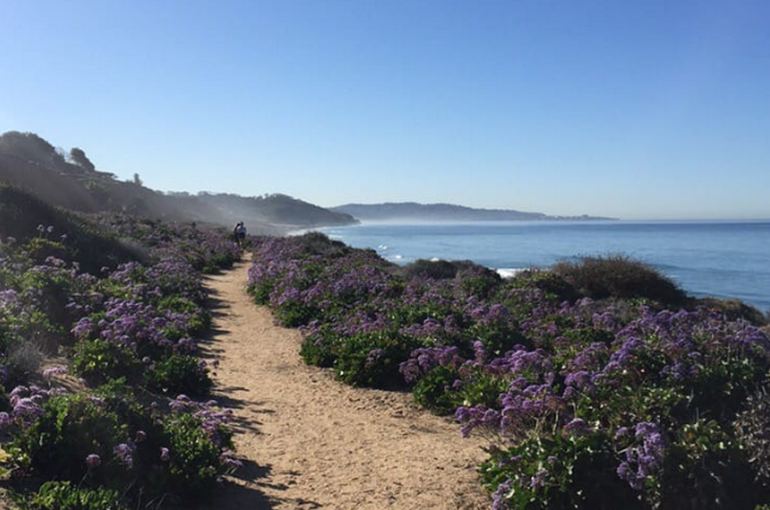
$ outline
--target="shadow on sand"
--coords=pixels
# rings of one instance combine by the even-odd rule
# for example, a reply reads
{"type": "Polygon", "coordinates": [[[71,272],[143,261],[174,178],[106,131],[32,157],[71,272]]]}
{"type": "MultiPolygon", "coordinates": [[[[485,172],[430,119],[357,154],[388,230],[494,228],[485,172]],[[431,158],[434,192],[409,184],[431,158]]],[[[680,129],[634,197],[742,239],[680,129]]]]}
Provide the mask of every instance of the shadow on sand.
{"type": "MultiPolygon", "coordinates": [[[[278,506],[306,510],[321,508],[320,504],[314,501],[300,498],[284,498],[265,495],[262,488],[268,488],[272,491],[282,491],[287,489],[288,485],[271,483],[272,468],[270,464],[259,464],[249,459],[242,459],[243,465],[234,473],[226,477],[223,484],[210,500],[202,501],[193,508],[200,510],[208,509],[241,510],[263,510],[272,509],[278,506]]],[[[212,396],[221,406],[235,410],[236,414],[232,426],[236,434],[260,434],[259,427],[261,423],[254,415],[275,413],[273,409],[266,407],[265,402],[245,399],[240,396],[249,392],[248,388],[241,386],[222,386],[216,385],[212,396]],[[250,417],[245,416],[237,410],[249,409],[250,417]]],[[[213,325],[199,343],[200,356],[214,366],[223,351],[216,344],[217,340],[227,336],[228,331],[217,327],[218,320],[228,316],[229,305],[219,297],[219,293],[208,284],[209,295],[207,306],[211,314],[213,325]]],[[[296,477],[301,473],[288,473],[296,477]]]]}

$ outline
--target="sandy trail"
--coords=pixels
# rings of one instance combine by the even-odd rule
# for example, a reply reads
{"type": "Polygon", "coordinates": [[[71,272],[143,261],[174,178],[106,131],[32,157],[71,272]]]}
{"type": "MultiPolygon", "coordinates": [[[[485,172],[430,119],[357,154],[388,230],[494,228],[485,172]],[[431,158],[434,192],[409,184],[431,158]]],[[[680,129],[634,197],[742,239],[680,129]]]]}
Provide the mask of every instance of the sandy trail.
{"type": "Polygon", "coordinates": [[[255,306],[245,291],[248,264],[242,261],[231,271],[206,279],[214,300],[214,333],[206,347],[208,355],[220,361],[215,376],[218,390],[216,396],[222,403],[235,409],[238,418],[235,439],[238,455],[246,459],[245,466],[209,507],[242,510],[275,508],[284,509],[338,508],[343,509],[464,509],[487,508],[489,504],[479,485],[475,468],[483,457],[480,441],[460,439],[456,424],[422,411],[405,394],[348,387],[335,381],[329,372],[304,365],[298,353],[299,332],[274,325],[269,309],[255,306]]]}

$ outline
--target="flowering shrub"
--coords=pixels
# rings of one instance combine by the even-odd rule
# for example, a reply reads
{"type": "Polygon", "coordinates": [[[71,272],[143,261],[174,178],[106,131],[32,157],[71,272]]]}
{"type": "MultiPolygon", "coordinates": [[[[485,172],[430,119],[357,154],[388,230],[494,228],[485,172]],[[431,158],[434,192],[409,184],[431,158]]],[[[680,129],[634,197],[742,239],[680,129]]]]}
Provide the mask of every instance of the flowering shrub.
{"type": "Polygon", "coordinates": [[[196,494],[208,495],[213,482],[239,465],[233,452],[228,429],[231,413],[218,409],[215,402],[197,403],[182,395],[169,402],[169,397],[182,393],[204,398],[212,384],[203,361],[196,357],[196,338],[210,325],[200,271],[227,267],[240,257],[240,252],[223,234],[199,229],[130,220],[124,225],[123,236],[136,226],[134,240],[146,246],[151,258],[102,268],[97,275],[79,272],[76,252],[65,237],[55,242],[46,239],[52,229],[40,227],[38,239],[23,246],[10,241],[0,242],[0,383],[13,388],[6,399],[0,398],[0,438],[4,451],[10,452],[13,479],[22,482],[28,477],[59,480],[30,495],[24,482],[17,487],[26,506],[32,508],[89,508],[158,507],[168,501],[196,494]],[[94,388],[67,393],[56,387],[57,379],[69,371],[63,365],[50,366],[38,375],[35,358],[58,352],[71,356],[70,370],[94,388]],[[71,263],[52,257],[54,253],[68,256],[71,263]],[[44,381],[46,386],[29,384],[30,378],[44,381]]]}
{"type": "Polygon", "coordinates": [[[213,384],[208,375],[205,362],[189,355],[174,354],[154,364],[148,374],[148,382],[151,387],[163,393],[180,394],[187,394],[195,396],[203,396],[207,395],[213,384]]]}
{"type": "Polygon", "coordinates": [[[199,493],[204,493],[209,490],[221,472],[220,449],[206,434],[200,427],[200,421],[192,415],[182,414],[170,418],[164,422],[164,431],[168,439],[168,448],[160,451],[160,455],[164,457],[169,468],[170,484],[182,490],[193,490],[199,493]]]}
{"type": "Polygon", "coordinates": [[[36,418],[31,421],[30,425],[19,432],[15,445],[20,450],[22,458],[36,471],[52,479],[69,479],[75,481],[79,480],[89,472],[90,467],[86,461],[90,454],[100,458],[105,477],[118,477],[123,469],[121,460],[114,452],[115,446],[129,440],[129,432],[116,413],[97,398],[91,398],[81,395],[60,395],[49,399],[40,405],[36,418]]]}
{"type": "Polygon", "coordinates": [[[740,414],[735,423],[738,441],[747,454],[749,462],[754,466],[753,470],[757,479],[766,485],[770,483],[770,433],[770,395],[764,387],[746,400],[745,408],[740,414]]]}
{"type": "Polygon", "coordinates": [[[712,301],[688,298],[668,280],[642,264],[613,256],[560,265],[555,271],[527,271],[506,282],[473,264],[425,261],[399,269],[366,250],[355,250],[317,235],[257,241],[248,286],[257,303],[270,305],[283,325],[302,327],[305,336],[300,353],[308,363],[331,367],[345,383],[382,387],[411,386],[416,400],[436,413],[454,413],[463,434],[482,433],[492,441],[490,458],[481,468],[483,481],[493,495],[493,508],[750,508],[769,499],[765,465],[767,424],[761,419],[762,400],[748,398],[764,387],[770,366],[770,341],[765,331],[741,318],[757,314],[727,314],[712,301]]]}
{"type": "Polygon", "coordinates": [[[197,228],[196,224],[167,224],[152,220],[136,218],[131,216],[110,214],[99,217],[99,223],[108,230],[115,233],[122,238],[129,238],[148,248],[156,257],[185,261],[199,271],[210,272],[231,267],[241,256],[240,248],[224,232],[197,228]]]}
{"type": "Polygon", "coordinates": [[[122,345],[104,340],[96,340],[87,340],[79,342],[76,347],[73,358],[73,370],[93,386],[105,383],[113,379],[124,378],[135,383],[141,377],[142,365],[140,361],[132,350],[122,345]]]}
{"type": "Polygon", "coordinates": [[[232,444],[226,426],[232,415],[217,410],[214,403],[198,404],[183,396],[172,402],[172,411],[169,415],[156,408],[142,406],[121,383],[100,389],[95,395],[56,395],[41,403],[29,425],[20,431],[14,444],[20,459],[36,471],[48,477],[76,481],[85,480],[92,487],[105,486],[133,493],[138,497],[152,498],[171,490],[181,494],[204,490],[220,476],[238,465],[231,452],[232,444]]]}

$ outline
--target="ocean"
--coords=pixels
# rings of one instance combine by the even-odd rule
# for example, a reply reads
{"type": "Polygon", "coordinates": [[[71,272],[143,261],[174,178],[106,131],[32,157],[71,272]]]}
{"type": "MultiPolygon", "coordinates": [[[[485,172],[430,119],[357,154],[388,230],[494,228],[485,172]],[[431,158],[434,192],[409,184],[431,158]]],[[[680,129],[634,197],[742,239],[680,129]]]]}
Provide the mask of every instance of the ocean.
{"type": "Polygon", "coordinates": [[[764,311],[770,311],[770,221],[659,221],[655,222],[641,221],[540,221],[536,222],[509,222],[449,224],[367,224],[322,229],[328,235],[354,247],[373,248],[386,259],[402,264],[421,259],[471,260],[498,270],[505,276],[530,267],[546,267],[560,260],[573,260],[585,255],[624,254],[651,264],[673,279],[692,295],[737,298],[764,311]]]}

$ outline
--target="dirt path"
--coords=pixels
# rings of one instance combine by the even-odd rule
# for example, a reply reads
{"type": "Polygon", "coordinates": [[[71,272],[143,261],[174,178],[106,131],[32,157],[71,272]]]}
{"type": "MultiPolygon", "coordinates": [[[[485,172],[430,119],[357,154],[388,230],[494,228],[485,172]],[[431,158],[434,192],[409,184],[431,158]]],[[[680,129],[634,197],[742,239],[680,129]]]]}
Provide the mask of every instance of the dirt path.
{"type": "Polygon", "coordinates": [[[304,365],[298,354],[299,332],[275,326],[268,308],[254,306],[245,292],[247,265],[244,261],[231,271],[206,280],[215,300],[214,334],[207,347],[208,355],[220,361],[215,375],[219,400],[235,409],[239,420],[235,440],[238,454],[247,461],[237,478],[233,478],[211,508],[247,510],[269,508],[290,509],[330,508],[338,509],[465,509],[488,508],[489,504],[480,488],[475,468],[483,456],[479,441],[460,439],[457,425],[419,410],[409,395],[348,387],[334,380],[329,372],[304,365]]]}

